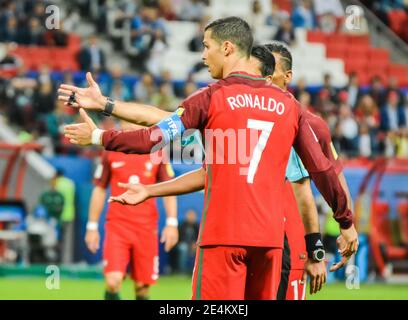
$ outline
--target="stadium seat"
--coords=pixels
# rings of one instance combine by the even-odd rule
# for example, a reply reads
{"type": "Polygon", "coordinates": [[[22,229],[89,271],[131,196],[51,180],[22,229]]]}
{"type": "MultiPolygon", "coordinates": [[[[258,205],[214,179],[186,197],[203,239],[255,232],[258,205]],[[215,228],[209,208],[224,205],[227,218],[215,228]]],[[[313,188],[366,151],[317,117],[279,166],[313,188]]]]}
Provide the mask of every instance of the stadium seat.
{"type": "Polygon", "coordinates": [[[345,46],[350,44],[349,41],[348,36],[344,34],[332,33],[334,34],[329,34],[327,37],[327,43],[328,45],[333,44],[339,45],[341,44],[345,45],[345,46]]]}
{"type": "Polygon", "coordinates": [[[354,36],[349,36],[349,38],[351,45],[364,45],[368,47],[370,44],[370,39],[368,35],[352,35],[354,36]]]}
{"type": "Polygon", "coordinates": [[[312,30],[314,31],[309,31],[307,34],[307,41],[311,42],[315,42],[326,43],[327,39],[327,33],[317,30],[312,30]]]}
{"type": "Polygon", "coordinates": [[[350,46],[347,46],[346,55],[347,58],[353,58],[364,59],[368,59],[368,54],[369,56],[370,49],[368,46],[359,44],[354,44],[350,46]]]}
{"type": "Polygon", "coordinates": [[[348,47],[343,44],[338,44],[332,43],[327,45],[326,52],[327,57],[334,58],[344,59],[346,58],[347,48],[348,47]]]}
{"type": "Polygon", "coordinates": [[[389,52],[387,49],[379,48],[371,48],[368,55],[369,59],[370,60],[375,63],[376,63],[379,61],[389,61],[389,52]]]}

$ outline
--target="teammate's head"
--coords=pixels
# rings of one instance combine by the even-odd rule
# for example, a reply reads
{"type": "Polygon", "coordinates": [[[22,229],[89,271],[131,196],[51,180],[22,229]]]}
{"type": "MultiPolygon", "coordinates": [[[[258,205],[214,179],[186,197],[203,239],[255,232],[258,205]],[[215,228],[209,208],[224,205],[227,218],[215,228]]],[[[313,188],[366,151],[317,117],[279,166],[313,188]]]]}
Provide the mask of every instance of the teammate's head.
{"type": "Polygon", "coordinates": [[[219,79],[223,77],[224,65],[227,59],[231,60],[231,58],[244,58],[249,59],[253,42],[253,38],[251,30],[247,22],[240,18],[236,17],[228,17],[226,18],[218,19],[208,24],[205,28],[203,44],[204,44],[203,59],[204,63],[207,65],[212,77],[216,79],[219,79]]]}
{"type": "Polygon", "coordinates": [[[288,47],[282,42],[275,41],[266,45],[265,45],[272,53],[274,55],[276,64],[274,72],[270,80],[276,85],[285,90],[292,79],[292,56],[288,47]]]}
{"type": "Polygon", "coordinates": [[[273,74],[274,73],[275,65],[275,59],[272,53],[266,47],[266,46],[261,45],[257,45],[252,48],[251,52],[250,63],[254,65],[254,69],[259,69],[261,74],[263,77],[267,77],[273,74]]]}

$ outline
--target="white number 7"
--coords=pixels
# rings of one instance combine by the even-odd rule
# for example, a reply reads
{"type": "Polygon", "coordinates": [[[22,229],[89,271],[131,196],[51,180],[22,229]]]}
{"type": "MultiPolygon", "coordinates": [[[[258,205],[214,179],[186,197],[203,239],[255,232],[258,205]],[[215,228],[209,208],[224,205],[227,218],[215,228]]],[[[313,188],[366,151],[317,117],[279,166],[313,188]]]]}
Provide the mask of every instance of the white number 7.
{"type": "Polygon", "coordinates": [[[266,146],[267,141],[272,130],[275,122],[270,122],[252,119],[248,119],[247,128],[251,129],[260,130],[262,131],[257,144],[254,149],[250,163],[247,178],[247,183],[253,183],[255,173],[256,173],[262,154],[266,146]]]}

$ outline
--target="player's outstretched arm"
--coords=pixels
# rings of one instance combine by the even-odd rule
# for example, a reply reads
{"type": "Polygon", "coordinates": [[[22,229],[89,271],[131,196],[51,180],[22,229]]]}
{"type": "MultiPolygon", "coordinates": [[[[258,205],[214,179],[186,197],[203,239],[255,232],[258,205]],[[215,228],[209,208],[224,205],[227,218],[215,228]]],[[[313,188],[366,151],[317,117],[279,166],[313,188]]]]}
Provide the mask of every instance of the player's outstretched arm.
{"type": "Polygon", "coordinates": [[[104,130],[99,129],[93,121],[88,115],[85,110],[81,108],[79,113],[84,121],[83,123],[68,125],[64,127],[64,133],[71,143],[83,146],[92,145],[90,144],[102,146],[107,150],[126,153],[143,154],[152,153],[159,150],[167,145],[171,141],[178,137],[183,137],[183,134],[189,133],[185,128],[179,116],[176,112],[159,122],[158,124],[148,128],[130,131],[104,130]]]}
{"type": "Polygon", "coordinates": [[[98,226],[99,219],[104,207],[106,195],[106,190],[100,186],[96,186],[93,190],[90,202],[89,211],[88,221],[86,230],[85,240],[87,247],[91,252],[95,254],[98,250],[100,246],[100,236],[98,226]]]}
{"type": "Polygon", "coordinates": [[[294,146],[301,159],[320,192],[334,212],[334,217],[340,226],[342,235],[346,234],[347,247],[341,252],[343,256],[349,256],[356,252],[358,247],[358,237],[353,224],[351,210],[348,208],[347,197],[342,187],[334,168],[328,159],[323,154],[317,139],[308,122],[304,119],[302,111],[300,111],[299,122],[299,129],[295,139],[294,146]]]}
{"type": "Polygon", "coordinates": [[[109,198],[109,202],[117,202],[129,205],[135,205],[153,197],[162,197],[179,195],[198,191],[204,188],[205,182],[205,170],[201,168],[164,182],[148,185],[136,184],[138,185],[133,185],[126,183],[120,183],[119,186],[127,191],[118,196],[112,196],[109,198]]]}
{"type": "MultiPolygon", "coordinates": [[[[82,88],[66,84],[61,84],[58,90],[58,99],[65,102],[65,104],[74,107],[103,112],[107,103],[107,97],[103,96],[98,84],[94,80],[90,72],[87,72],[86,77],[89,87],[85,88],[82,88]],[[70,103],[70,96],[75,92],[75,102],[70,103]]],[[[114,101],[114,106],[111,114],[116,117],[139,125],[150,126],[155,124],[169,115],[171,113],[155,107],[138,103],[117,101],[114,101]]]]}

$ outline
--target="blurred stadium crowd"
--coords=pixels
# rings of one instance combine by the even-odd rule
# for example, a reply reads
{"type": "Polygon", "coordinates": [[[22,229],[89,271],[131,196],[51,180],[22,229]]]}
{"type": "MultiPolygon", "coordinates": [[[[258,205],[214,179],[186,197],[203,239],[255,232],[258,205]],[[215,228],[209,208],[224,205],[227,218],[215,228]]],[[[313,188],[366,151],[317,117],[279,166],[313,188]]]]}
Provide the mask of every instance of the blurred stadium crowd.
{"type": "MultiPolygon", "coordinates": [[[[179,101],[206,83],[194,77],[203,67],[199,61],[191,66],[191,70],[185,79],[175,79],[172,73],[161,65],[161,57],[173,40],[168,30],[169,21],[194,21],[197,30],[188,43],[188,50],[192,53],[201,51],[203,28],[212,17],[209,0],[110,1],[77,0],[63,3],[61,29],[47,30],[45,26],[47,1],[1,1],[0,3],[0,40],[2,47],[0,51],[0,116],[18,131],[21,142],[36,141],[44,146],[43,153],[49,155],[56,153],[93,153],[87,149],[79,150],[67,143],[61,133],[62,125],[77,121],[77,112],[56,101],[56,88],[63,82],[86,86],[84,71],[92,71],[104,94],[116,99],[128,101],[134,100],[172,110],[177,107],[179,101]],[[111,64],[109,56],[100,44],[102,39],[111,41],[116,51],[123,54],[133,68],[132,74],[128,74],[120,64],[111,64]],[[81,39],[80,21],[88,21],[95,26],[97,33],[81,39]]],[[[302,77],[290,88],[303,107],[324,117],[328,122],[336,148],[343,157],[373,157],[380,155],[408,157],[408,83],[400,83],[408,77],[386,77],[382,74],[372,75],[367,83],[361,80],[361,73],[348,70],[348,85],[339,87],[332,83],[333,74],[326,73],[320,86],[311,85],[302,77]]],[[[296,29],[321,31],[329,35],[347,33],[344,10],[340,0],[316,0],[270,1],[253,0],[246,18],[256,32],[266,26],[276,27],[276,33],[269,40],[283,41],[291,47],[296,45],[296,29]]],[[[403,39],[407,42],[408,10],[407,1],[362,1],[403,39]]],[[[359,35],[367,35],[369,31],[365,18],[361,15],[359,35]]],[[[116,126],[112,120],[99,118],[104,128],[116,126]]]]}

